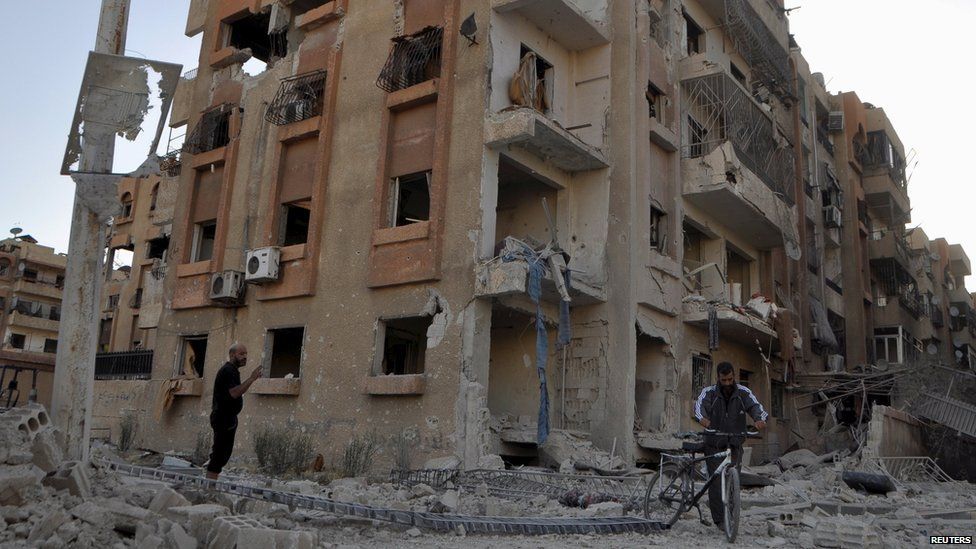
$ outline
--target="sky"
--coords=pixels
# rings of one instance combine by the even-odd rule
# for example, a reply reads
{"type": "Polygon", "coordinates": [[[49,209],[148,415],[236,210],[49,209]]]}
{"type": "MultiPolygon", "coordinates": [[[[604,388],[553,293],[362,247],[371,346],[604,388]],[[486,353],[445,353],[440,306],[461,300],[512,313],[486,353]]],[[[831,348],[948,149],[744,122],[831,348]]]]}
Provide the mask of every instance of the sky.
{"type": "MultiPolygon", "coordinates": [[[[976,213],[976,195],[968,130],[976,127],[976,110],[969,106],[976,82],[968,24],[976,19],[976,0],[789,0],[791,30],[814,72],[823,72],[829,92],[856,91],[862,100],[884,108],[908,151],[914,150],[918,163],[911,173],[909,192],[913,208],[911,228],[920,224],[930,238],[945,237],[952,243],[961,243],[976,263],[976,232],[970,218],[976,213]]],[[[0,218],[0,237],[15,225],[60,252],[67,249],[74,186],[69,178],[58,175],[88,50],[93,44],[101,0],[45,0],[44,28],[52,32],[39,40],[37,26],[23,24],[9,25],[0,37],[1,50],[13,53],[4,59],[6,77],[0,87],[0,218]]],[[[187,38],[183,33],[189,0],[132,0],[126,54],[182,64],[185,71],[196,67],[201,37],[187,38]]],[[[8,21],[37,21],[37,6],[31,2],[15,2],[7,6],[8,21]]],[[[976,292],[976,276],[967,278],[968,289],[976,292]]]]}

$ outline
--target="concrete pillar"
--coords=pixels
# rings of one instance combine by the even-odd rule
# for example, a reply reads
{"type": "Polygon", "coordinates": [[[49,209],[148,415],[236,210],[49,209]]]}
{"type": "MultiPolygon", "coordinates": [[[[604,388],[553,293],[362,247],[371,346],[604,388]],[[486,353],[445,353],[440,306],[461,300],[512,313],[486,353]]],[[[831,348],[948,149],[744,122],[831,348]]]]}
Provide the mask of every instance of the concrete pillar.
{"type": "MultiPolygon", "coordinates": [[[[74,460],[88,460],[94,382],[94,367],[99,328],[99,304],[103,278],[101,274],[106,232],[106,219],[91,208],[86,196],[87,188],[78,184],[76,188],[62,303],[62,310],[52,398],[52,418],[65,434],[66,458],[74,460]]],[[[94,51],[120,55],[124,50],[130,0],[103,0],[94,51]]],[[[114,137],[111,132],[98,132],[97,126],[88,126],[79,170],[90,173],[111,173],[114,151],[114,137]]]]}
{"type": "Polygon", "coordinates": [[[483,299],[476,299],[461,312],[462,352],[458,398],[456,408],[456,451],[465,469],[477,468],[480,457],[489,451],[490,436],[489,429],[490,414],[487,401],[488,393],[492,308],[491,300],[483,299]]]}

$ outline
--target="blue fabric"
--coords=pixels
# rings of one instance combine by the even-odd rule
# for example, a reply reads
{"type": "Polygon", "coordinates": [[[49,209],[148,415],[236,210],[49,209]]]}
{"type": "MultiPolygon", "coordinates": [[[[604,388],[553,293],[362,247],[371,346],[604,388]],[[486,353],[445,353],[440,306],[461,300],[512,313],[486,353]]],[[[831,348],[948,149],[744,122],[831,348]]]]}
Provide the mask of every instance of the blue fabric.
{"type": "Polygon", "coordinates": [[[547,332],[543,320],[543,314],[541,304],[541,284],[545,271],[541,258],[537,257],[529,262],[529,273],[528,292],[530,297],[537,307],[536,324],[537,341],[536,346],[536,363],[540,384],[540,397],[537,430],[537,441],[539,445],[544,444],[548,437],[549,431],[549,407],[548,392],[546,380],[546,366],[548,355],[548,341],[547,332]]]}

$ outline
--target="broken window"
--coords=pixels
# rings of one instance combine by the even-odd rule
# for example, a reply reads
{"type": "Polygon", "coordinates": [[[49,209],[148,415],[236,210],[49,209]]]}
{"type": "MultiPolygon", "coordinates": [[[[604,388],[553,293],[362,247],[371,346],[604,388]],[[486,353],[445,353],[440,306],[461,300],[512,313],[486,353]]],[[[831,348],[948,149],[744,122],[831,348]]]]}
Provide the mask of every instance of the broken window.
{"type": "Polygon", "coordinates": [[[195,230],[191,262],[207,261],[212,260],[216,233],[216,221],[210,221],[202,223],[195,224],[195,230]]]}
{"type": "Polygon", "coordinates": [[[530,107],[542,113],[546,113],[550,109],[552,93],[551,87],[553,66],[528,47],[522,44],[520,51],[520,62],[519,67],[512,79],[509,91],[510,100],[516,105],[530,107]]]}
{"type": "Polygon", "coordinates": [[[772,381],[771,384],[771,389],[770,410],[772,416],[781,419],[786,419],[784,403],[785,391],[785,386],[782,382],[772,381]]]}
{"type": "Polygon", "coordinates": [[[0,261],[0,277],[7,277],[10,271],[11,261],[3,257],[0,261]]]}
{"type": "Polygon", "coordinates": [[[413,35],[393,38],[393,47],[376,83],[379,88],[392,93],[421,83],[440,76],[441,56],[443,29],[439,27],[428,27],[413,35]]]}
{"type": "Polygon", "coordinates": [[[326,71],[319,70],[285,79],[281,82],[278,92],[266,111],[265,120],[276,125],[285,125],[321,115],[324,102],[324,90],[326,78],[326,71]]]}
{"type": "Polygon", "coordinates": [[[268,330],[266,345],[266,354],[268,361],[267,373],[269,378],[300,377],[300,371],[305,329],[304,327],[293,327],[268,330]]]}
{"type": "Polygon", "coordinates": [[[28,281],[35,282],[38,280],[38,273],[35,269],[25,268],[22,273],[22,278],[28,281]]]}
{"type": "Polygon", "coordinates": [[[56,339],[45,338],[45,341],[43,351],[45,353],[52,353],[52,354],[57,352],[57,345],[58,343],[56,339]]]}
{"type": "Polygon", "coordinates": [[[686,34],[686,51],[689,56],[701,53],[704,49],[704,31],[701,26],[696,23],[687,13],[683,11],[683,16],[685,20],[686,34]]]}
{"type": "Polygon", "coordinates": [[[282,246],[289,246],[307,243],[310,218],[310,201],[302,201],[304,202],[283,205],[282,225],[280,244],[282,246]]]}
{"type": "Polygon", "coordinates": [[[665,212],[651,204],[650,209],[650,227],[649,242],[651,249],[664,253],[666,238],[666,216],[665,212]]]}
{"type": "Polygon", "coordinates": [[[389,226],[396,227],[429,220],[430,202],[430,183],[431,171],[427,171],[404,176],[394,177],[391,182],[389,216],[389,226]]]}
{"type": "Polygon", "coordinates": [[[9,340],[10,346],[16,349],[24,349],[26,344],[26,336],[22,334],[11,333],[9,340]]]}
{"type": "Polygon", "coordinates": [[[152,188],[150,195],[150,205],[149,209],[151,212],[156,210],[158,198],[159,187],[159,183],[155,183],[152,188]]]}
{"type": "Polygon", "coordinates": [[[662,124],[666,124],[666,115],[667,97],[661,90],[649,82],[647,86],[646,95],[649,111],[649,117],[662,124]]]}
{"type": "Polygon", "coordinates": [[[425,355],[428,329],[432,323],[432,317],[427,316],[384,320],[380,324],[383,337],[383,354],[381,372],[385,375],[401,375],[420,374],[424,372],[425,355]]]}
{"type": "Polygon", "coordinates": [[[148,240],[147,243],[146,259],[159,259],[164,262],[165,262],[168,249],[170,242],[170,235],[165,235],[160,237],[148,240]]]}
{"type": "Polygon", "coordinates": [[[122,195],[121,202],[122,211],[121,214],[121,219],[127,219],[131,217],[132,213],[133,202],[132,195],[127,192],[122,195]]]}
{"type": "Polygon", "coordinates": [[[189,154],[198,154],[213,150],[228,145],[230,138],[230,118],[233,111],[233,106],[229,104],[222,104],[204,112],[197,124],[185,140],[182,146],[182,151],[189,154]]]}
{"type": "Polygon", "coordinates": [[[113,294],[108,296],[107,309],[113,310],[118,308],[119,298],[119,294],[113,294]]]}
{"type": "Polygon", "coordinates": [[[207,349],[208,335],[195,335],[181,337],[181,350],[178,375],[185,375],[191,377],[203,377],[205,361],[207,349]]]}
{"type": "Polygon", "coordinates": [[[749,90],[746,76],[735,64],[730,62],[730,72],[733,78],[737,81],[744,87],[749,90]]]}
{"type": "Polygon", "coordinates": [[[55,282],[55,286],[59,289],[63,289],[64,283],[65,278],[64,275],[57,275],[56,278],[55,282]]]}
{"type": "Polygon", "coordinates": [[[232,21],[225,21],[222,26],[224,40],[223,47],[229,46],[240,50],[249,49],[253,58],[257,59],[266,63],[271,63],[287,54],[287,43],[285,32],[278,32],[268,33],[271,26],[271,14],[270,11],[251,15],[232,21]]]}
{"type": "Polygon", "coordinates": [[[696,399],[703,389],[711,384],[711,374],[713,367],[711,357],[705,354],[694,353],[692,357],[692,393],[696,399]]]}

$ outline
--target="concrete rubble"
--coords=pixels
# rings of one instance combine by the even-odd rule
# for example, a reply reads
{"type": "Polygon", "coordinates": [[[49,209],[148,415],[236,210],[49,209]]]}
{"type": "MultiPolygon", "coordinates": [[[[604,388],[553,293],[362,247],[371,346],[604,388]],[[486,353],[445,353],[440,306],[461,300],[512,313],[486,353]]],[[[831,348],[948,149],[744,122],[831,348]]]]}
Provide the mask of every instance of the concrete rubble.
{"type": "MultiPolygon", "coordinates": [[[[456,546],[463,536],[465,546],[596,546],[633,547],[656,545],[699,548],[705,539],[724,544],[724,537],[713,527],[699,522],[695,510],[685,514],[670,531],[652,534],[509,536],[472,535],[460,527],[452,533],[436,533],[358,518],[338,516],[176,484],[128,477],[103,469],[101,460],[121,460],[110,447],[94,447],[92,464],[62,460],[57,428],[47,423],[34,431],[18,429],[19,421],[0,421],[0,444],[7,450],[0,468],[0,547],[135,547],[188,549],[214,547],[300,549],[321,547],[456,546]]],[[[924,532],[972,532],[976,523],[976,489],[964,482],[898,482],[896,491],[881,496],[850,489],[841,479],[845,471],[858,471],[865,465],[858,458],[836,453],[818,455],[807,449],[786,453],[773,463],[744,467],[744,471],[772,480],[771,486],[743,490],[740,536],[734,547],[908,547],[922,543],[924,532]]],[[[576,507],[543,493],[500,498],[486,483],[475,487],[447,482],[400,485],[369,478],[275,480],[236,470],[228,473],[226,481],[268,485],[278,490],[395,510],[493,517],[617,517],[642,513],[640,509],[611,498],[576,507]]],[[[586,454],[586,445],[570,437],[554,437],[548,449],[553,460],[592,461],[594,466],[613,467],[611,457],[586,454]]],[[[430,471],[450,472],[458,467],[457,459],[449,456],[425,463],[430,471]]]]}

